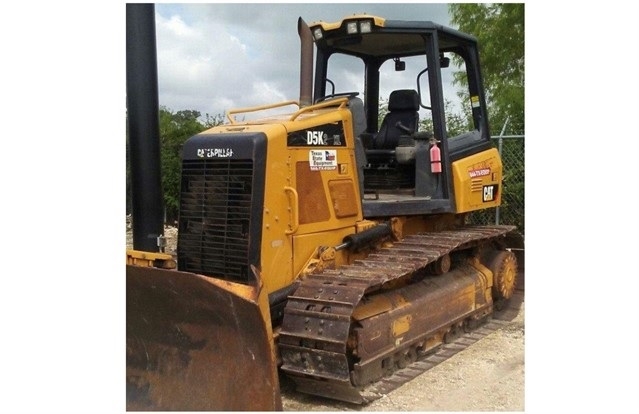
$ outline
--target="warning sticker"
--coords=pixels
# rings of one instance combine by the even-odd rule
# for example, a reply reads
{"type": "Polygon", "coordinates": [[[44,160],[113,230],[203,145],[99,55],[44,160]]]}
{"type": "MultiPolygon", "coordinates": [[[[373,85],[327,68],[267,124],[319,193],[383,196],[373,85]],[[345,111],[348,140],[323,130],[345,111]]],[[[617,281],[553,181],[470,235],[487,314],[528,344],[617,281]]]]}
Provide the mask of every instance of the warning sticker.
{"type": "Polygon", "coordinates": [[[471,96],[470,98],[471,102],[471,106],[474,108],[478,108],[480,106],[479,97],[477,96],[471,96]]]}
{"type": "Polygon", "coordinates": [[[337,150],[309,150],[309,158],[310,168],[312,171],[331,170],[335,170],[337,167],[337,150]]]}

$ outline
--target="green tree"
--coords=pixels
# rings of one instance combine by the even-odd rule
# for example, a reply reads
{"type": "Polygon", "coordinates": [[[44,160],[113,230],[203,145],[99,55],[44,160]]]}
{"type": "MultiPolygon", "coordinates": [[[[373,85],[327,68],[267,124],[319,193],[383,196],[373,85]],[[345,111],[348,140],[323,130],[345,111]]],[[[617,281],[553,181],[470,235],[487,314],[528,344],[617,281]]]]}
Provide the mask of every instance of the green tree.
{"type": "MultiPolygon", "coordinates": [[[[524,3],[493,3],[471,4],[449,4],[452,23],[457,25],[459,30],[477,36],[479,43],[480,60],[492,134],[498,135],[506,124],[505,134],[524,135],[525,131],[524,66],[525,68],[524,3]]],[[[520,231],[524,233],[524,140],[516,140],[505,140],[503,150],[509,157],[502,155],[504,166],[504,173],[500,223],[517,225],[520,231]],[[511,156],[518,153],[522,156],[511,156]]],[[[490,212],[477,212],[473,219],[477,222],[491,221],[495,215],[490,212]]],[[[454,78],[458,85],[466,86],[465,74],[457,73],[454,78]]]]}
{"type": "MultiPolygon", "coordinates": [[[[201,115],[199,111],[191,110],[183,110],[175,112],[162,106],[159,111],[159,124],[162,184],[167,222],[171,222],[178,218],[181,174],[181,162],[182,148],[187,139],[209,128],[223,123],[223,116],[220,114],[213,116],[206,114],[204,121],[200,120],[201,115]]],[[[128,161],[128,144],[127,146],[127,214],[130,210],[130,171],[128,161]]]]}
{"type": "Polygon", "coordinates": [[[171,222],[177,219],[179,210],[179,204],[181,173],[181,164],[182,148],[187,139],[208,128],[221,124],[223,119],[220,114],[212,117],[207,114],[204,122],[200,121],[201,112],[193,110],[183,110],[175,112],[161,106],[159,117],[161,153],[162,182],[167,222],[171,222]]]}
{"type": "MultiPolygon", "coordinates": [[[[444,103],[447,133],[449,137],[455,136],[463,133],[472,130],[472,120],[469,110],[466,114],[461,114],[454,111],[454,107],[451,101],[445,98],[444,103]]],[[[426,117],[419,120],[419,130],[424,131],[434,131],[432,117],[426,117]]]]}
{"type": "MultiPolygon", "coordinates": [[[[456,24],[459,30],[477,36],[479,43],[480,59],[490,118],[492,133],[499,133],[506,120],[509,119],[507,132],[511,134],[524,134],[524,3],[483,3],[479,4],[457,3],[448,5],[452,23],[456,24]]],[[[465,77],[459,72],[455,77],[458,84],[465,83],[465,77]]]]}

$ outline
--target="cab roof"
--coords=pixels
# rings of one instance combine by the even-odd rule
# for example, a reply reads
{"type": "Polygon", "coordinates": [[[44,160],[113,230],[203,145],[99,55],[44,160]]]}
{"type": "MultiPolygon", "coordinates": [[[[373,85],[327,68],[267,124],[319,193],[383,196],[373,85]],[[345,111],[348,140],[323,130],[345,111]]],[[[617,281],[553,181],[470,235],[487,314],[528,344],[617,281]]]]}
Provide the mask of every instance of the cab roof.
{"type": "Polygon", "coordinates": [[[424,53],[424,45],[423,34],[438,32],[440,50],[444,51],[449,48],[459,46],[460,41],[474,43],[478,42],[475,37],[445,26],[428,21],[415,21],[389,20],[376,16],[364,14],[360,14],[347,17],[337,22],[330,23],[319,21],[309,25],[318,48],[324,48],[347,54],[358,56],[379,57],[410,56],[424,53]],[[362,22],[366,22],[366,27],[370,27],[370,31],[362,31],[362,22]],[[348,32],[349,22],[351,28],[355,28],[355,32],[348,32]]]}

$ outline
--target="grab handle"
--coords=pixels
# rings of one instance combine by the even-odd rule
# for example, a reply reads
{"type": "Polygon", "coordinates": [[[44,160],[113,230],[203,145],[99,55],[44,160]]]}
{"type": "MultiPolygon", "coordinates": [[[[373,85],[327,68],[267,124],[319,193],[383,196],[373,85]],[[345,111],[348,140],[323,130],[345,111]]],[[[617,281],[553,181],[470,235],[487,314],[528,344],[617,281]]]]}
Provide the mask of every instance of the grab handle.
{"type": "Polygon", "coordinates": [[[292,217],[292,225],[290,225],[290,229],[286,230],[284,234],[289,235],[293,234],[298,231],[299,225],[299,218],[298,207],[299,197],[297,192],[295,188],[288,186],[284,187],[284,189],[287,194],[292,196],[292,205],[289,209],[291,213],[292,217]]]}

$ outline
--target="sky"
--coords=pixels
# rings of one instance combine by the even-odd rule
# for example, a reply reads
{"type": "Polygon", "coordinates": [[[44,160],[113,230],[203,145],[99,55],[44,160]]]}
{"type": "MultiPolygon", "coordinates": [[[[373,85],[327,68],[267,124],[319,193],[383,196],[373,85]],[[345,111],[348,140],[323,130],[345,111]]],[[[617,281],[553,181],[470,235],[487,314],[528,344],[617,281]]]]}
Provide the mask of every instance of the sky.
{"type": "MultiPolygon", "coordinates": [[[[95,413],[125,412],[124,399],[125,288],[124,273],[126,95],[125,2],[42,1],[4,3],[0,32],[2,59],[0,78],[0,159],[2,259],[0,379],[6,384],[0,406],[2,412],[95,413]]],[[[637,178],[639,92],[637,3],[616,1],[583,3],[539,1],[526,4],[526,412],[598,413],[605,412],[636,412],[639,385],[638,274],[632,258],[637,256],[639,228],[637,178]]],[[[283,7],[247,5],[238,13],[216,4],[203,20],[184,6],[159,5],[158,41],[165,64],[160,64],[161,102],[175,109],[194,109],[215,114],[219,108],[282,98],[297,99],[299,71],[296,18],[332,20],[354,11],[342,4],[290,4],[283,7]],[[289,42],[281,50],[259,46],[279,42],[289,42]],[[223,62],[219,73],[207,58],[223,62]],[[268,77],[253,78],[260,68],[268,77]],[[183,65],[185,56],[198,65],[183,65]],[[278,50],[278,60],[268,56],[278,50]],[[218,26],[204,24],[217,19],[218,26]]],[[[422,18],[415,8],[426,9],[426,3],[387,7],[367,2],[356,10],[399,18],[422,18]]]]}
{"type": "MultiPolygon", "coordinates": [[[[366,13],[390,19],[407,20],[428,20],[451,27],[447,5],[442,3],[385,4],[381,3],[332,4],[312,3],[254,4],[219,4],[156,4],[156,21],[159,104],[173,111],[192,109],[213,116],[229,109],[275,103],[299,98],[300,41],[297,31],[297,23],[299,16],[309,24],[319,20],[334,22],[353,14],[366,13]]],[[[407,78],[392,89],[415,88],[415,78],[407,78]]],[[[382,98],[387,98],[391,90],[380,90],[382,98]]],[[[450,81],[451,70],[446,80],[450,81]]]]}

